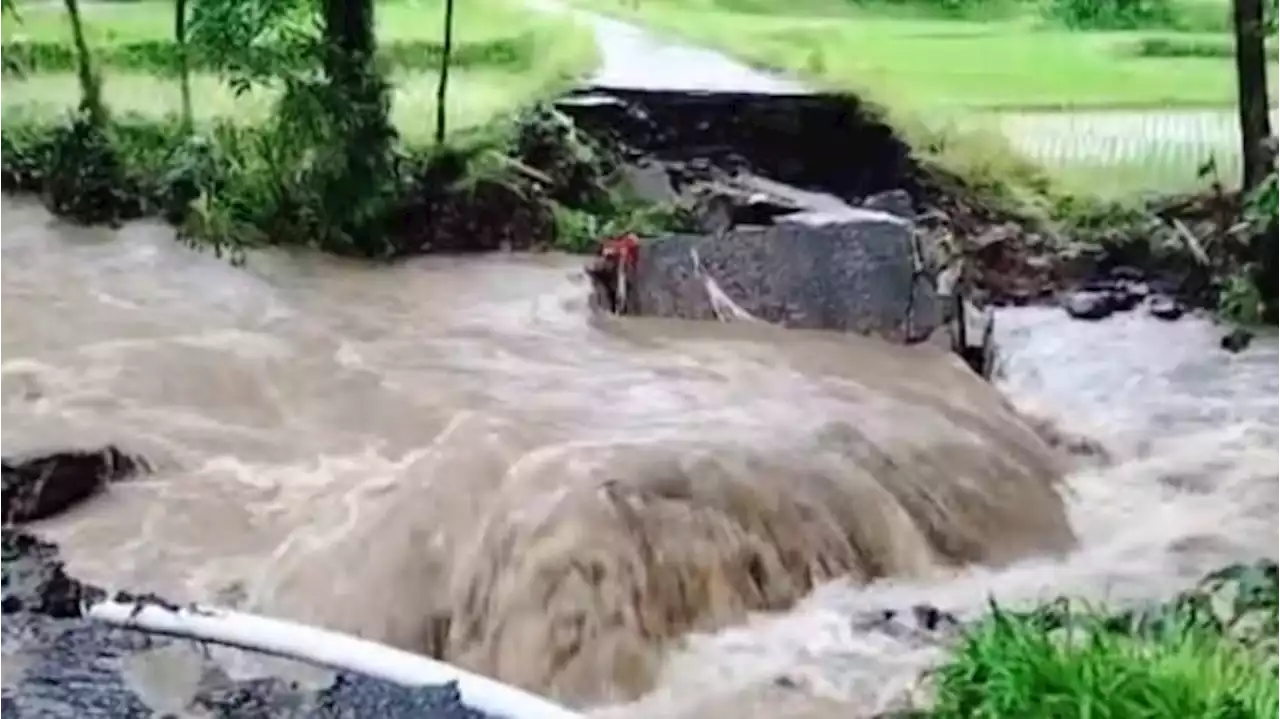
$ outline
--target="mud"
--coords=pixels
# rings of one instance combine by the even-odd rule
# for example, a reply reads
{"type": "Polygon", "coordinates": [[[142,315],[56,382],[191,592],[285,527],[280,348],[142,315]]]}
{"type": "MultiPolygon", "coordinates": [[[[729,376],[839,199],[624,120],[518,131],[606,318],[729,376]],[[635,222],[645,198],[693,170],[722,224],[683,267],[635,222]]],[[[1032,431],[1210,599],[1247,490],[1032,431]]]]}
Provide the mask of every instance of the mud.
{"type": "Polygon", "coordinates": [[[817,190],[850,200],[893,189],[904,189],[916,196],[923,190],[916,179],[918,172],[909,148],[877,114],[875,109],[851,97],[831,94],[751,94],[739,92],[685,92],[619,89],[589,89],[569,94],[556,103],[586,133],[668,162],[748,168],[768,178],[803,189],[817,190]]]}

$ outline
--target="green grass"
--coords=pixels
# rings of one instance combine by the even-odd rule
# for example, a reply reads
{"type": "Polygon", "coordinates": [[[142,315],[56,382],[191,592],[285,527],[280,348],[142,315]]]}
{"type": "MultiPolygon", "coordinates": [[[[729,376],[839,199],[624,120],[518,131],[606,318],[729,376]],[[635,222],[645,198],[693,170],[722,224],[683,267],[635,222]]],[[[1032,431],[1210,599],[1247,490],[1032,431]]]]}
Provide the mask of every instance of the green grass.
{"type": "MultiPolygon", "coordinates": [[[[560,18],[550,18],[525,9],[515,0],[470,0],[460,6],[455,36],[459,47],[525,35],[528,56],[518,62],[472,63],[451,73],[448,119],[451,133],[474,128],[535,99],[552,94],[592,68],[598,59],[590,30],[560,18]]],[[[55,116],[75,107],[79,100],[79,88],[71,72],[43,72],[21,77],[6,74],[0,82],[0,103],[6,116],[33,119],[55,116]]],[[[144,2],[86,6],[86,25],[95,46],[167,39],[170,24],[168,3],[144,2]]],[[[175,115],[179,107],[179,89],[173,78],[107,66],[103,73],[105,100],[112,111],[158,120],[175,115]]],[[[433,130],[437,74],[431,71],[392,69],[393,119],[408,143],[426,142],[433,130]]],[[[196,121],[231,120],[238,123],[255,123],[270,115],[274,97],[270,91],[256,91],[237,98],[216,76],[196,73],[192,78],[196,121]]],[[[384,47],[398,42],[435,41],[440,37],[440,0],[406,0],[378,6],[379,41],[384,47]]],[[[69,37],[62,11],[54,6],[34,6],[24,10],[22,24],[6,19],[3,25],[5,41],[67,42],[69,37]]]]}
{"type": "MultiPolygon", "coordinates": [[[[173,36],[173,3],[144,0],[139,2],[101,2],[82,5],[81,10],[86,26],[86,34],[91,44],[118,43],[153,40],[171,40],[173,36]]],[[[501,0],[471,0],[457,3],[455,14],[455,40],[460,44],[490,41],[546,26],[545,18],[527,11],[520,3],[501,0]]],[[[440,40],[443,36],[443,0],[394,0],[379,3],[376,10],[377,34],[381,42],[417,40],[440,40]]],[[[21,23],[6,18],[0,31],[3,42],[19,40],[70,43],[70,30],[62,3],[21,4],[21,23]]]]}
{"type": "Polygon", "coordinates": [[[1277,623],[1280,619],[1280,592],[1276,562],[1265,559],[1222,567],[1167,601],[1120,610],[1087,606],[1061,597],[1024,613],[993,606],[991,615],[969,629],[957,649],[934,675],[937,702],[930,719],[1275,719],[1280,701],[1280,685],[1277,681],[1277,623]]]}
{"type": "MultiPolygon", "coordinates": [[[[459,132],[480,126],[529,99],[533,87],[528,75],[467,69],[451,74],[452,98],[448,105],[447,120],[451,132],[459,132]]],[[[80,89],[75,76],[69,73],[39,75],[29,80],[4,79],[0,103],[6,116],[29,119],[52,118],[74,108],[79,103],[80,89]]],[[[113,74],[104,80],[106,103],[115,112],[152,120],[162,120],[177,114],[180,99],[177,84],[170,79],[140,74],[113,74]]],[[[255,124],[270,116],[273,106],[274,93],[259,90],[237,98],[225,84],[213,75],[195,75],[192,79],[196,122],[206,124],[219,119],[239,124],[255,124]]],[[[412,144],[420,144],[429,140],[434,130],[436,74],[420,73],[395,73],[391,78],[394,85],[392,119],[406,141],[412,144]]]]}
{"type": "Polygon", "coordinates": [[[1175,624],[1141,637],[1104,628],[1104,617],[1079,616],[1071,629],[1049,630],[1028,618],[998,613],[967,636],[962,646],[937,675],[938,704],[929,716],[939,719],[1025,719],[1171,719],[1187,717],[1226,719],[1275,719],[1280,697],[1274,663],[1259,651],[1200,626],[1175,624]]]}

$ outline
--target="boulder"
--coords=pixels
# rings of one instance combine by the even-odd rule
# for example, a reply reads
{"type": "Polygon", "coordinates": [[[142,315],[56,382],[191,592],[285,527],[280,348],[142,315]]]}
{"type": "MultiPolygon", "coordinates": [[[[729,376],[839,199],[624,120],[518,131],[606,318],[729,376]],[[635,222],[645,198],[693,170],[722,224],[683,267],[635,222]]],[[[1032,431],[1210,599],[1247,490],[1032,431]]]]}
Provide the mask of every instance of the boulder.
{"type": "Polygon", "coordinates": [[[943,305],[920,263],[911,223],[884,212],[853,207],[840,212],[807,212],[787,216],[771,227],[738,227],[713,236],[673,235],[650,240],[641,249],[629,290],[628,311],[635,314],[696,319],[752,318],[793,328],[839,330],[879,336],[896,342],[914,342],[928,337],[943,321],[943,305]]]}
{"type": "Polygon", "coordinates": [[[3,459],[3,520],[5,524],[22,523],[46,518],[62,512],[93,495],[109,482],[122,479],[147,468],[146,463],[112,446],[96,450],[70,450],[31,456],[3,459]]]}

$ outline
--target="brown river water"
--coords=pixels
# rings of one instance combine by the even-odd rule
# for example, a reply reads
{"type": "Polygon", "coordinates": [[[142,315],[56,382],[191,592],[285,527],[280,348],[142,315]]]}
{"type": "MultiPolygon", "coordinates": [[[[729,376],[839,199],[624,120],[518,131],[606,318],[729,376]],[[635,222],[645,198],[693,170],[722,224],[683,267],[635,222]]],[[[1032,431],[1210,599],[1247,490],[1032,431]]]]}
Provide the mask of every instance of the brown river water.
{"type": "Polygon", "coordinates": [[[942,353],[823,333],[789,332],[765,326],[611,318],[590,313],[580,259],[556,255],[423,258],[386,268],[283,252],[253,255],[245,269],[187,250],[161,224],[137,223],[118,231],[67,227],[31,202],[3,199],[3,439],[5,453],[115,442],[148,458],[157,469],[37,528],[62,545],[73,572],[95,582],[299,619],[426,651],[609,717],[845,717],[884,706],[940,655],[935,645],[856,628],[866,612],[926,602],[967,617],[984,611],[989,597],[1018,603],[1063,594],[1120,601],[1164,597],[1225,562],[1277,553],[1277,344],[1270,336],[1238,356],[1217,349],[1221,329],[1199,319],[1166,324],[1136,314],[1082,324],[1051,308],[1008,310],[997,318],[1004,362],[997,392],[942,353]],[[1073,463],[1046,448],[1026,414],[1102,442],[1112,461],[1073,463]]]}

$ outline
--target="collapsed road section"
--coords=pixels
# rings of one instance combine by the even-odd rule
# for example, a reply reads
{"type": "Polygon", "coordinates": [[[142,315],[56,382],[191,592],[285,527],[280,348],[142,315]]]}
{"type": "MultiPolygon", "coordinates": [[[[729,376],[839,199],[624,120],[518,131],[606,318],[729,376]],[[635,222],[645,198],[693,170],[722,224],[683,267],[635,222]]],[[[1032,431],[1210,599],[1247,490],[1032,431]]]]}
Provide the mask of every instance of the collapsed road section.
{"type": "Polygon", "coordinates": [[[907,344],[928,342],[953,349],[985,377],[992,367],[991,316],[966,300],[946,232],[919,222],[928,199],[922,174],[907,145],[871,109],[844,95],[651,91],[596,88],[567,95],[556,104],[584,132],[627,156],[630,191],[652,203],[686,203],[694,207],[703,231],[647,238],[627,253],[608,245],[589,269],[602,303],[615,312],[708,320],[755,320],[796,328],[857,332],[907,344]]]}

